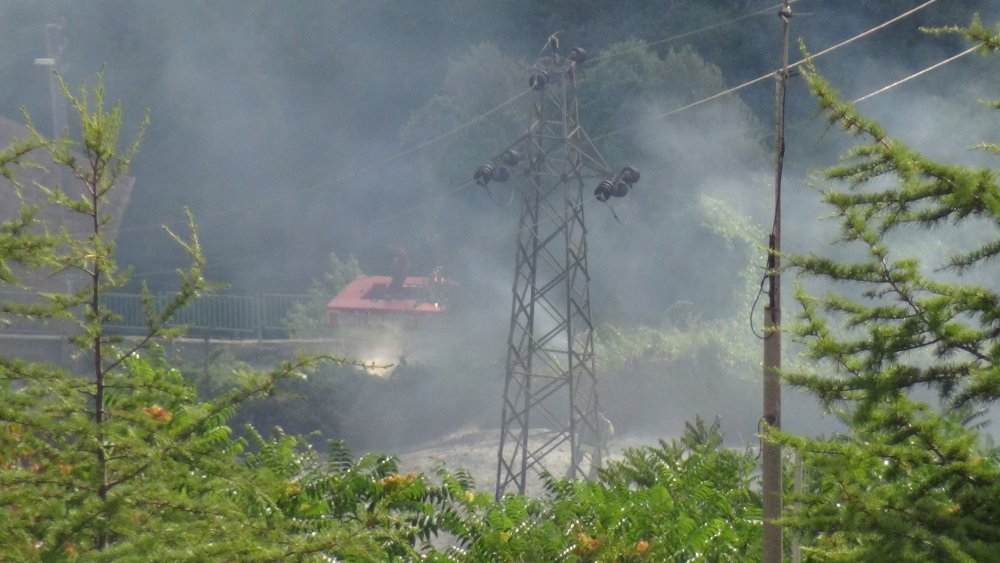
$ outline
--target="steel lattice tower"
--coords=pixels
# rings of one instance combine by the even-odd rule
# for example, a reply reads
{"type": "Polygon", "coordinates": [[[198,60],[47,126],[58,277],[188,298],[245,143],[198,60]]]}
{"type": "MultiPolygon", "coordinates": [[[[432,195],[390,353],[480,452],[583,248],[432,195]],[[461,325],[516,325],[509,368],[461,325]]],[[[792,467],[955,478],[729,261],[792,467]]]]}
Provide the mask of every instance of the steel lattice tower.
{"type": "Polygon", "coordinates": [[[595,194],[600,201],[625,194],[639,175],[629,167],[615,176],[580,124],[576,91],[576,70],[587,54],[578,48],[563,58],[554,49],[535,64],[529,85],[538,92],[529,131],[491,164],[480,167],[474,179],[484,187],[491,179],[501,181],[516,174],[521,203],[519,232],[516,245],[515,268],[498,457],[496,497],[508,492],[524,493],[530,475],[542,471],[544,457],[557,450],[570,450],[568,477],[589,478],[601,463],[607,433],[599,407],[597,383],[594,366],[594,344],[584,212],[585,182],[599,186],[595,194]]]}

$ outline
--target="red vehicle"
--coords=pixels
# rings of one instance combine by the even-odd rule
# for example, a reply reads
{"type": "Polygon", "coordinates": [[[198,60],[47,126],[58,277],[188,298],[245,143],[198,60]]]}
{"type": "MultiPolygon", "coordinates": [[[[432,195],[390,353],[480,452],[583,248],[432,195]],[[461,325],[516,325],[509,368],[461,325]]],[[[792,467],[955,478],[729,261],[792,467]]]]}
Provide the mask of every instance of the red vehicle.
{"type": "Polygon", "coordinates": [[[326,323],[330,325],[337,325],[345,322],[366,324],[371,321],[382,320],[399,320],[407,324],[415,324],[427,319],[439,317],[446,311],[446,301],[448,290],[453,284],[445,279],[438,269],[431,276],[421,277],[360,276],[348,284],[327,304],[326,323]]]}

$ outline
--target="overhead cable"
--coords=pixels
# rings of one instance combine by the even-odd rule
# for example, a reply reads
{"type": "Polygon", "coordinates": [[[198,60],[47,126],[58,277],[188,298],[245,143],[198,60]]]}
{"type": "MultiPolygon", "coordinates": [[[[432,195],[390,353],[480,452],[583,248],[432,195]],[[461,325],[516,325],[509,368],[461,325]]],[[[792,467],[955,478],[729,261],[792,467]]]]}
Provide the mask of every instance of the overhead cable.
{"type": "Polygon", "coordinates": [[[854,100],[850,103],[856,104],[886,92],[891,89],[903,84],[907,82],[970,54],[981,47],[977,45],[917,72],[854,100]]]}
{"type": "MultiPolygon", "coordinates": [[[[638,47],[607,53],[590,59],[591,62],[605,59],[631,52],[637,50],[641,50],[661,44],[675,41],[699,34],[710,30],[740,22],[758,16],[771,13],[783,7],[784,4],[777,4],[748,14],[717,23],[707,25],[703,27],[650,42],[638,47]]],[[[791,3],[796,3],[801,0],[792,0],[791,3]]]]}
{"type": "MultiPolygon", "coordinates": [[[[447,138],[483,120],[513,103],[531,91],[526,89],[497,106],[486,111],[439,135],[386,158],[354,170],[349,174],[318,183],[303,189],[298,194],[337,184],[368,170],[385,165],[447,138]]],[[[662,119],[681,113],[772,78],[777,71],[773,71],[691,103],[651,117],[637,123],[608,132],[593,138],[594,142],[638,127],[648,121],[662,119]]],[[[789,65],[790,69],[796,68],[873,34],[934,4],[938,0],[928,0],[923,3],[892,18],[878,25],[789,65]]],[[[782,6],[783,4],[675,36],[655,41],[647,46],[674,40],[765,13],[782,6]]],[[[971,48],[966,51],[857,100],[856,102],[874,96],[970,53],[977,48],[971,48]]],[[[184,224],[183,220],[154,225],[148,225],[125,228],[120,232],[129,232],[180,224],[184,224]]],[[[231,206],[223,211],[202,216],[201,218],[212,218],[227,215],[240,210],[231,206]]],[[[251,207],[258,207],[274,203],[287,196],[276,198],[256,203],[251,207]]],[[[392,215],[396,217],[427,204],[424,202],[392,215]]],[[[448,192],[453,193],[472,185],[468,182],[448,192]]]]}
{"type": "MultiPolygon", "coordinates": [[[[439,135],[383,159],[353,170],[349,174],[340,176],[303,188],[298,194],[341,183],[371,169],[383,166],[453,135],[479,122],[510,105],[531,91],[531,89],[525,89],[499,105],[488,110],[439,135]]],[[[286,192],[283,196],[257,202],[249,206],[241,208],[231,207],[219,212],[202,215],[200,219],[213,218],[252,208],[270,205],[286,199],[288,195],[286,192]]],[[[152,229],[163,226],[184,224],[186,221],[174,221],[155,225],[143,225],[121,229],[120,232],[127,232],[152,229]]]]}
{"type": "MultiPolygon", "coordinates": [[[[667,112],[646,118],[639,122],[593,137],[595,141],[637,128],[649,121],[663,119],[725,96],[774,77],[776,73],[781,71],[776,70],[694,102],[667,112]]],[[[935,3],[938,0],[928,0],[922,4],[876,26],[852,37],[809,56],[789,65],[789,69],[797,68],[812,60],[819,58],[879,31],[935,3]]]]}

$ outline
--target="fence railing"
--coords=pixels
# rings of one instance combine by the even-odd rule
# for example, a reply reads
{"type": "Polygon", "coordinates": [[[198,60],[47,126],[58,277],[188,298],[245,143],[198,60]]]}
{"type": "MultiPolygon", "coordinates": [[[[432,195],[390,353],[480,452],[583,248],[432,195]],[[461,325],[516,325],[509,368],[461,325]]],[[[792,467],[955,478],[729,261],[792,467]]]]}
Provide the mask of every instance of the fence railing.
{"type": "MultiPolygon", "coordinates": [[[[308,306],[310,296],[298,294],[223,295],[203,296],[187,304],[176,312],[168,326],[186,326],[188,335],[196,337],[274,339],[288,338],[286,322],[296,305],[308,306]]],[[[125,334],[141,333],[148,327],[141,294],[119,293],[102,294],[103,304],[117,315],[118,319],[104,324],[107,329],[125,334]]],[[[160,311],[173,299],[173,293],[153,294],[154,311],[160,311]]],[[[31,296],[25,293],[0,292],[0,300],[23,302],[30,300],[31,296]]],[[[23,327],[31,331],[51,331],[51,327],[34,329],[23,327]]]]}

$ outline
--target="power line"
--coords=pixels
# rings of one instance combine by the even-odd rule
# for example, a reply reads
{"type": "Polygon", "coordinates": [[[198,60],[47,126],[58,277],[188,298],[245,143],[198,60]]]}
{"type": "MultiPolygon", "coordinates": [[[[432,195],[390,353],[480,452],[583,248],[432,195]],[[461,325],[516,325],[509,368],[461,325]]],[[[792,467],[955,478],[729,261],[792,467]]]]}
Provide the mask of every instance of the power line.
{"type": "MultiPolygon", "coordinates": [[[[788,65],[790,69],[805,64],[808,60],[825,55],[878,31],[936,2],[936,0],[931,0],[919,6],[897,16],[879,25],[823,50],[808,58],[788,65]]],[[[937,63],[857,99],[853,103],[857,103],[878,95],[974,52],[980,46],[975,46],[937,63]]],[[[772,74],[767,74],[747,82],[663,114],[657,117],[662,118],[682,112],[772,77],[772,74]]],[[[521,227],[509,230],[483,238],[479,242],[494,242],[518,235],[521,227]]],[[[579,204],[583,207],[589,207],[598,200],[587,200],[579,204]]],[[[611,135],[619,131],[615,131],[595,138],[594,141],[611,135]]],[[[544,218],[538,222],[541,224],[549,220],[544,218]]]]}
{"type": "Polygon", "coordinates": [[[910,81],[943,66],[970,54],[981,47],[977,45],[966,50],[923,69],[908,76],[854,100],[850,103],[856,104],[886,92],[891,89],[910,81]]]}
{"type": "Polygon", "coordinates": [[[846,40],[813,54],[809,57],[798,61],[790,65],[790,68],[796,68],[808,62],[812,59],[818,58],[863,38],[864,38],[922,10],[937,2],[937,0],[928,0],[922,4],[911,9],[866,31],[852,37],[846,40]]]}
{"type": "MultiPolygon", "coordinates": [[[[363,172],[382,166],[441,141],[470,127],[512,104],[532,90],[530,88],[520,92],[502,103],[445,132],[386,158],[366,165],[347,174],[307,187],[296,193],[298,195],[324,187],[335,185],[348,180],[363,172]]],[[[734,93],[774,77],[773,71],[730,88],[661,114],[656,115],[639,122],[593,137],[593,142],[634,129],[651,120],[664,119],[734,93]]],[[[789,65],[789,69],[793,69],[871,35],[934,4],[938,0],[929,0],[865,31],[789,65]]],[[[642,48],[648,48],[655,45],[676,40],[767,13],[784,5],[778,4],[743,16],[651,42],[642,48]]],[[[440,197],[460,191],[472,184],[467,182],[444,193],[437,194],[420,203],[396,213],[374,220],[380,222],[399,217],[429,204],[440,197]]],[[[974,51],[975,47],[857,100],[860,101],[881,93],[974,51]]],[[[285,199],[277,197],[242,208],[231,208],[215,213],[204,215],[198,219],[211,219],[272,204],[285,199]]],[[[146,225],[120,229],[120,232],[132,232],[183,224],[183,220],[152,225],[146,225]]],[[[235,259],[228,261],[213,263],[213,267],[245,261],[247,259],[235,259]]],[[[145,275],[173,273],[175,269],[168,272],[152,272],[145,275]]],[[[499,238],[515,235],[516,230],[499,238]]],[[[611,55],[590,59],[596,61],[611,55]]],[[[259,258],[262,254],[256,254],[254,258],[259,258]]]]}
{"type": "MultiPolygon", "coordinates": [[[[637,128],[645,124],[649,121],[663,119],[682,112],[689,110],[706,103],[728,95],[753,85],[774,77],[777,71],[773,71],[740,84],[673,110],[647,118],[635,123],[603,134],[594,138],[595,141],[637,128]]],[[[922,4],[903,13],[874,27],[789,65],[789,69],[793,69],[803,65],[815,59],[819,58],[879,31],[935,3],[938,0],[928,0],[922,4]]]]}
{"type": "MultiPolygon", "coordinates": [[[[533,90],[529,89],[520,92],[506,101],[472,118],[448,131],[388,157],[354,170],[350,173],[327,180],[304,188],[294,195],[300,195],[317,189],[342,183],[371,169],[383,166],[429,146],[472,126],[513,103],[533,90]]],[[[203,215],[199,219],[214,218],[269,205],[282,201],[286,198],[287,194],[282,197],[277,197],[255,203],[251,205],[242,207],[231,207],[219,212],[203,215]]],[[[160,226],[185,224],[184,220],[152,225],[144,225],[120,229],[120,232],[130,232],[160,228],[160,226]]]]}
{"type": "MultiPolygon", "coordinates": [[[[368,224],[377,224],[396,219],[425,207],[438,200],[457,193],[473,185],[474,181],[470,180],[451,188],[438,192],[416,204],[402,210],[368,221],[368,224]]],[[[227,265],[256,261],[263,257],[275,256],[288,253],[284,248],[268,252],[257,252],[251,257],[244,257],[212,262],[205,265],[206,270],[215,269],[227,265]]],[[[141,278],[157,276],[171,275],[177,273],[177,268],[172,269],[135,273],[133,277],[141,278]]],[[[505,236],[516,235],[516,231],[505,236]]]]}
{"type": "MultiPolygon", "coordinates": [[[[784,4],[777,4],[748,14],[717,23],[707,25],[697,29],[670,36],[644,44],[644,45],[633,48],[606,54],[590,59],[590,61],[597,61],[632,52],[638,50],[645,50],[651,47],[661,44],[675,41],[699,34],[710,30],[740,22],[751,18],[770,13],[781,8],[784,4]]],[[[792,3],[796,3],[801,0],[793,0],[792,3]]]]}
{"type": "MultiPolygon", "coordinates": [[[[276,250],[269,252],[257,252],[251,257],[236,258],[222,261],[214,261],[205,265],[204,269],[208,270],[227,265],[256,261],[263,257],[274,256],[287,253],[287,250],[276,250]]],[[[522,226],[510,229],[505,229],[496,233],[481,237],[476,240],[476,245],[495,244],[507,239],[515,237],[523,230],[522,226]]],[[[430,203],[429,199],[395,214],[374,220],[370,223],[376,223],[396,218],[426,205],[430,203]]],[[[176,274],[177,268],[166,270],[134,273],[133,277],[140,278],[170,275],[176,274]]],[[[597,199],[589,198],[571,208],[570,212],[580,209],[586,210],[599,203],[597,199]]],[[[455,193],[470,186],[474,183],[470,181],[434,196],[436,198],[455,193]]],[[[545,225],[553,221],[553,217],[544,217],[533,225],[536,227],[545,225]]]]}
{"type": "Polygon", "coordinates": [[[662,119],[688,110],[714,100],[728,95],[762,81],[766,79],[772,78],[772,74],[767,74],[757,78],[691,103],[662,114],[655,115],[640,122],[611,131],[598,136],[594,137],[595,142],[602,139],[633,129],[645,124],[649,121],[662,119]]]}
{"type": "MultiPolygon", "coordinates": [[[[526,89],[508,100],[461,124],[446,132],[386,158],[358,169],[347,175],[341,176],[304,188],[294,195],[300,195],[320,188],[339,184],[371,169],[382,166],[443,140],[481,121],[514,102],[532,90],[526,89]]],[[[678,40],[768,13],[783,6],[779,4],[755,12],[668,37],[653,41],[637,49],[644,49],[664,43],[678,40]]],[[[241,208],[228,208],[222,211],[201,215],[198,219],[210,219],[272,204],[284,198],[273,198],[241,208]]],[[[169,222],[122,228],[120,232],[133,232],[157,229],[163,226],[186,224],[183,219],[169,222]]],[[[630,49],[590,59],[591,62],[630,52],[636,49],[630,49]]],[[[801,0],[793,0],[794,3],[801,0]]]]}

